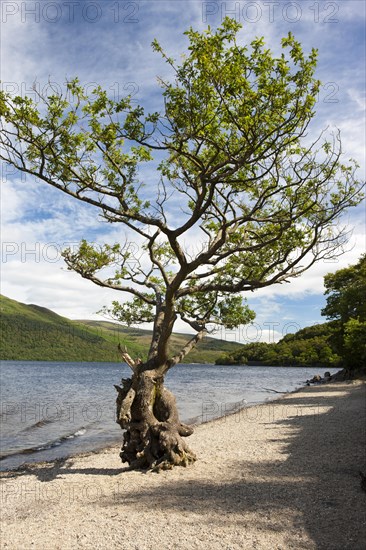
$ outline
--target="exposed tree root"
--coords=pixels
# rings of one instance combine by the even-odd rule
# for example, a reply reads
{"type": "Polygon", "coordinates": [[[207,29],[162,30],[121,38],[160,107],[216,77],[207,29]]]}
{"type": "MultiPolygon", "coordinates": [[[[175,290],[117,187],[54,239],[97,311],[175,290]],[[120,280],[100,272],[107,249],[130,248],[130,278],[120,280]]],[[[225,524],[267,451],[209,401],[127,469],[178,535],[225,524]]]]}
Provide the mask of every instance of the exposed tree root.
{"type": "Polygon", "coordinates": [[[118,393],[117,400],[117,420],[124,432],[123,444],[120,455],[123,462],[127,462],[132,469],[138,469],[158,471],[170,469],[174,466],[187,466],[195,461],[196,457],[182,438],[193,434],[193,429],[180,421],[174,395],[163,386],[163,377],[154,375],[155,371],[146,371],[144,372],[134,372],[132,378],[122,380],[122,387],[115,386],[118,393]]]}

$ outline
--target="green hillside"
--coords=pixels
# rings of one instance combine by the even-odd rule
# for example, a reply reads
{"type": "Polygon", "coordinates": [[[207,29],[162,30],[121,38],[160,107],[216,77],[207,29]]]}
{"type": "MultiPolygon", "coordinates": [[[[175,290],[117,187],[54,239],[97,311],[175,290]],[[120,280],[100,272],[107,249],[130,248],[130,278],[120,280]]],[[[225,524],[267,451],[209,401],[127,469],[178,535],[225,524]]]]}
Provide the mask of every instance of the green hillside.
{"type": "Polygon", "coordinates": [[[244,345],[239,349],[228,354],[224,354],[216,360],[216,364],[252,364],[271,365],[294,366],[337,367],[341,365],[341,359],[336,350],[334,335],[338,328],[331,322],[304,328],[293,334],[288,334],[278,342],[269,344],[262,342],[257,342],[244,345]]]}
{"type": "MultiPolygon", "coordinates": [[[[117,362],[121,360],[117,347],[118,343],[126,347],[131,356],[145,357],[150,343],[151,331],[124,327],[115,323],[103,321],[72,321],[40,306],[24,304],[0,295],[0,359],[5,360],[93,361],[110,361],[117,362]]],[[[233,352],[239,348],[238,344],[206,337],[186,358],[186,362],[209,363],[214,363],[221,354],[233,352]]],[[[173,334],[171,341],[172,352],[178,351],[185,343],[190,335],[180,334],[173,334]]]]}

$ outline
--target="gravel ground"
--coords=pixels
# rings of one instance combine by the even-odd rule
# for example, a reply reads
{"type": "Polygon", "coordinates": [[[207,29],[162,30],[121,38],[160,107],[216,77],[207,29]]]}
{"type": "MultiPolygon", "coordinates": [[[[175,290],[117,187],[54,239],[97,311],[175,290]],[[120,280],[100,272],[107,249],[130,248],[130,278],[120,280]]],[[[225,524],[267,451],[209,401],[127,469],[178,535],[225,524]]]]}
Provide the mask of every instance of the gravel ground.
{"type": "Polygon", "coordinates": [[[188,550],[193,549],[216,550],[313,550],[360,550],[366,548],[366,493],[361,489],[359,469],[366,474],[365,438],[366,416],[366,382],[357,381],[308,387],[267,404],[244,409],[232,415],[197,427],[189,442],[198,455],[198,461],[188,469],[180,468],[158,474],[126,471],[121,465],[117,448],[46,464],[33,465],[24,470],[1,474],[1,549],[28,550],[114,549],[129,550],[188,550]]]}

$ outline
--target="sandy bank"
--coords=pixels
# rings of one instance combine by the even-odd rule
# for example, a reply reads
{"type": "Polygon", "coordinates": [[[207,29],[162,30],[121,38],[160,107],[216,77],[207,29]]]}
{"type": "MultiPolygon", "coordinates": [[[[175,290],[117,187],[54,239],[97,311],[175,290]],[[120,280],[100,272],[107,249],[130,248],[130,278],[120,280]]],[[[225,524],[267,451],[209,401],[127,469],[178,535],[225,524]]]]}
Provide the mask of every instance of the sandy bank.
{"type": "Polygon", "coordinates": [[[235,550],[250,549],[286,550],[291,549],[360,550],[366,547],[366,493],[361,490],[359,469],[366,473],[366,383],[352,382],[305,388],[276,401],[246,409],[224,418],[197,427],[189,441],[199,460],[189,469],[180,468],[159,474],[130,472],[121,467],[117,448],[52,464],[35,465],[28,471],[3,474],[1,481],[1,548],[21,550],[66,550],[79,548],[136,550],[175,549],[235,550]]]}

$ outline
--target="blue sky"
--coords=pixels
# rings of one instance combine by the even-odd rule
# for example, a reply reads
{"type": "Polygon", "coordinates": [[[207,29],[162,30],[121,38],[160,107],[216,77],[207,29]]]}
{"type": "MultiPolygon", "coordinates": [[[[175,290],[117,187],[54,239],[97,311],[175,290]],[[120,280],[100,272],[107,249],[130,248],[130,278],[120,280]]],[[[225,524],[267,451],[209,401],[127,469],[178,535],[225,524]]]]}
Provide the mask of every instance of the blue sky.
{"type": "MultiPolygon", "coordinates": [[[[318,77],[323,82],[316,108],[317,116],[311,128],[314,137],[325,127],[340,127],[344,151],[350,157],[356,158],[360,165],[359,177],[365,176],[365,2],[346,0],[334,2],[296,1],[211,2],[191,1],[65,1],[5,1],[1,2],[1,75],[2,87],[12,93],[31,96],[34,81],[42,92],[50,90],[51,83],[55,89],[65,91],[65,82],[77,75],[85,87],[91,90],[95,84],[100,84],[116,96],[130,93],[150,111],[161,106],[161,93],[155,76],[169,77],[168,67],[151,48],[152,39],[157,38],[169,55],[178,58],[188,45],[183,33],[190,25],[201,31],[209,25],[216,27],[226,14],[234,16],[244,25],[239,38],[244,44],[256,36],[264,36],[269,47],[278,51],[281,37],[291,30],[308,52],[312,46],[319,49],[318,77]]],[[[1,290],[3,294],[26,303],[36,303],[71,318],[96,318],[95,311],[121,296],[98,287],[65,269],[60,253],[64,246],[75,244],[83,238],[96,242],[113,242],[125,238],[125,230],[100,222],[95,211],[32,179],[15,173],[9,166],[3,166],[1,176],[2,243],[1,290]]],[[[365,249],[365,203],[347,213],[343,221],[354,231],[346,253],[335,261],[321,262],[292,283],[269,288],[247,295],[248,302],[258,314],[253,328],[217,334],[238,341],[276,340],[286,333],[324,320],[319,313],[325,302],[323,295],[323,278],[325,274],[356,262],[365,249]]]]}

